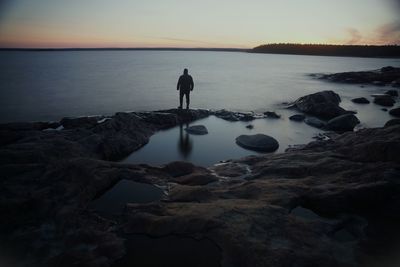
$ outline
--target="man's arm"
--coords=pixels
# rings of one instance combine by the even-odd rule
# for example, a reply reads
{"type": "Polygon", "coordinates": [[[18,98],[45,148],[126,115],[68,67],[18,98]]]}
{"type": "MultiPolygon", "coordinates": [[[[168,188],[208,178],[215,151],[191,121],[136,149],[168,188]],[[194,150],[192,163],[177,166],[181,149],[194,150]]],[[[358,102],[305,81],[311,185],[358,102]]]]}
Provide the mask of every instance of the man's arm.
{"type": "Polygon", "coordinates": [[[181,83],[181,77],[179,77],[177,85],[177,89],[178,91],[181,83]]]}
{"type": "Polygon", "coordinates": [[[192,76],[190,79],[191,81],[190,88],[191,86],[191,90],[192,92],[194,88],[194,84],[192,76]]]}

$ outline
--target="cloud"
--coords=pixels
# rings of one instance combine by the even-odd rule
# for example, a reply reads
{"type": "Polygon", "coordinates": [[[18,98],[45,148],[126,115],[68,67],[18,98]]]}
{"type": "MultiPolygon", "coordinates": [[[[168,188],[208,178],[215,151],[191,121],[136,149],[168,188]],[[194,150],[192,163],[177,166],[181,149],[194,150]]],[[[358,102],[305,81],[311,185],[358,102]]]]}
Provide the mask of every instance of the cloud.
{"type": "Polygon", "coordinates": [[[377,29],[378,39],[379,41],[388,43],[389,44],[400,44],[400,19],[397,20],[392,22],[381,26],[377,29]]]}
{"type": "Polygon", "coordinates": [[[362,39],[362,35],[361,34],[357,29],[353,28],[348,28],[347,31],[350,35],[350,40],[349,40],[345,43],[348,45],[352,45],[359,44],[362,39]]]}

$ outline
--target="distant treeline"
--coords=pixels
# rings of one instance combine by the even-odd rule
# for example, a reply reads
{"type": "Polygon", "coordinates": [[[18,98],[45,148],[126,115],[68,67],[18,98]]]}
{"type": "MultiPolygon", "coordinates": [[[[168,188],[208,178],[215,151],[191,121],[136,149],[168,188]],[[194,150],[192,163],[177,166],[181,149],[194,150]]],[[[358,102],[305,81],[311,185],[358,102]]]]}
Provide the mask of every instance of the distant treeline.
{"type": "Polygon", "coordinates": [[[281,44],[271,44],[261,45],[254,48],[249,52],[258,53],[288,54],[307,55],[336,56],[363,57],[400,57],[400,46],[394,45],[377,46],[373,45],[336,45],[314,44],[281,44]]]}

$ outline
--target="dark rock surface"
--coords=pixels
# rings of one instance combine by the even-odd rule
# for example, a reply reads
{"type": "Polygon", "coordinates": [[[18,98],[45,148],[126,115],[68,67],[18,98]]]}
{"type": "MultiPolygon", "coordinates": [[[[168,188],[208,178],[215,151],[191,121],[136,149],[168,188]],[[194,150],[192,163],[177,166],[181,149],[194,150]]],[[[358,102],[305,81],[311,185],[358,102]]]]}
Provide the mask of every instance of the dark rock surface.
{"type": "Polygon", "coordinates": [[[281,115],[277,114],[277,113],[270,111],[266,111],[268,112],[264,112],[265,117],[268,118],[277,119],[281,118],[281,115]]]}
{"type": "Polygon", "coordinates": [[[367,71],[351,72],[347,72],[331,74],[320,75],[319,78],[334,82],[346,83],[361,84],[385,85],[389,85],[392,84],[398,80],[400,75],[400,68],[397,68],[389,66],[388,67],[384,67],[378,70],[367,71]]]}
{"type": "Polygon", "coordinates": [[[215,111],[211,114],[219,118],[229,121],[251,121],[255,119],[256,119],[255,114],[252,112],[245,112],[247,113],[241,112],[236,112],[228,111],[223,109],[221,110],[215,111]]]}
{"type": "Polygon", "coordinates": [[[345,114],[347,111],[340,107],[339,104],[341,101],[340,96],[332,91],[323,91],[312,94],[304,96],[296,100],[293,105],[300,111],[310,115],[312,115],[322,119],[331,119],[338,116],[345,114]]]}
{"type": "Polygon", "coordinates": [[[306,117],[302,114],[296,114],[289,117],[289,119],[293,121],[297,121],[300,122],[304,120],[305,118],[306,117]]]}
{"type": "Polygon", "coordinates": [[[317,128],[321,128],[320,129],[325,127],[326,126],[326,122],[316,118],[312,117],[309,117],[305,119],[304,122],[309,125],[317,128]]]}
{"type": "Polygon", "coordinates": [[[400,117],[400,107],[392,109],[389,111],[389,114],[396,117],[400,117]]]}
{"type": "MultiPolygon", "coordinates": [[[[159,129],[167,126],[156,116],[131,113],[119,113],[107,120],[90,127],[47,131],[34,129],[30,126],[17,129],[1,125],[0,133],[11,138],[0,146],[0,172],[2,177],[0,191],[0,242],[3,260],[25,266],[112,266],[118,259],[131,253],[124,240],[128,234],[137,234],[153,242],[169,237],[178,237],[212,242],[220,253],[214,266],[292,266],[366,266],[370,264],[396,266],[397,254],[390,254],[398,248],[400,215],[400,156],[400,124],[337,135],[326,141],[316,141],[287,153],[252,156],[219,164],[208,169],[185,162],[174,162],[160,167],[119,163],[100,160],[113,153],[118,157],[125,153],[119,146],[125,143],[133,148],[159,129]],[[146,203],[128,203],[120,216],[110,219],[105,218],[89,208],[91,201],[105,192],[122,179],[157,185],[166,190],[166,198],[161,201],[146,203]],[[118,145],[114,151],[112,142],[108,144],[109,153],[102,151],[105,138],[112,138],[118,145]]],[[[197,117],[196,112],[190,112],[184,119],[197,117]]],[[[177,111],[177,122],[183,120],[177,111]]]]}
{"type": "Polygon", "coordinates": [[[263,152],[272,152],[278,149],[279,148],[279,144],[275,138],[262,134],[256,134],[254,135],[240,135],[240,136],[236,138],[236,142],[238,145],[247,149],[263,152]]]}
{"type": "Polygon", "coordinates": [[[398,91],[396,90],[389,90],[384,93],[393,97],[397,97],[398,95],[398,91]]]}
{"type": "Polygon", "coordinates": [[[374,103],[379,105],[389,107],[394,105],[395,101],[391,96],[387,95],[376,95],[378,96],[374,96],[374,103]]]}
{"type": "Polygon", "coordinates": [[[358,97],[360,98],[355,98],[351,100],[353,102],[359,104],[369,104],[370,102],[369,100],[364,97],[358,97]]]}
{"type": "Polygon", "coordinates": [[[387,121],[384,126],[385,127],[389,127],[395,125],[400,125],[400,119],[392,119],[388,121],[387,121]]]}
{"type": "Polygon", "coordinates": [[[359,119],[354,115],[352,114],[345,114],[332,119],[327,122],[326,127],[329,130],[341,132],[349,131],[353,131],[356,125],[360,123],[359,119]]]}
{"type": "Polygon", "coordinates": [[[208,129],[203,125],[192,125],[184,130],[190,134],[199,135],[203,135],[208,134],[208,129]]]}

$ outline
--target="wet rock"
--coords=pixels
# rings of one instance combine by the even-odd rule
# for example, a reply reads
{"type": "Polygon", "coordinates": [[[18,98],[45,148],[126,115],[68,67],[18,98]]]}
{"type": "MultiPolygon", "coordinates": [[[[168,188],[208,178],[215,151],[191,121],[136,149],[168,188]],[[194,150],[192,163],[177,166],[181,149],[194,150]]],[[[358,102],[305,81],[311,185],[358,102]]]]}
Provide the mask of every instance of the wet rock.
{"type": "Polygon", "coordinates": [[[176,161],[168,164],[163,167],[163,171],[174,177],[177,177],[190,174],[194,172],[195,168],[195,167],[192,163],[180,161],[176,161]]]}
{"type": "Polygon", "coordinates": [[[382,111],[387,112],[389,110],[386,108],[381,108],[382,111]]]}
{"type": "Polygon", "coordinates": [[[345,114],[347,112],[339,106],[341,100],[338,94],[337,94],[332,91],[323,91],[320,92],[304,96],[295,101],[294,104],[297,109],[307,114],[313,115],[319,118],[326,119],[331,119],[338,116],[345,114]]]}
{"type": "Polygon", "coordinates": [[[99,119],[103,118],[99,116],[93,116],[91,117],[86,117],[70,118],[66,117],[61,120],[60,123],[65,129],[84,128],[90,128],[96,126],[99,119]]]}
{"type": "Polygon", "coordinates": [[[385,127],[389,127],[395,125],[400,125],[400,119],[392,119],[388,121],[387,121],[384,126],[385,127]]]}
{"type": "Polygon", "coordinates": [[[389,111],[389,114],[396,117],[400,117],[400,107],[392,109],[389,111]]]}
{"type": "Polygon", "coordinates": [[[355,98],[351,100],[353,102],[359,104],[369,104],[370,102],[369,100],[364,97],[359,97],[361,98],[355,98]]]}
{"type": "Polygon", "coordinates": [[[326,122],[323,121],[313,117],[309,117],[305,119],[304,122],[309,125],[317,128],[324,128],[326,126],[326,122]]]}
{"type": "Polygon", "coordinates": [[[279,143],[272,137],[262,134],[257,134],[255,135],[242,135],[236,138],[236,142],[238,145],[247,149],[263,152],[272,152],[278,149],[279,145],[279,143]]]}
{"type": "Polygon", "coordinates": [[[194,125],[192,126],[191,126],[187,128],[185,128],[185,131],[189,133],[189,134],[200,135],[204,135],[208,134],[208,132],[207,128],[203,125],[194,125]]]}
{"type": "Polygon", "coordinates": [[[253,129],[254,127],[254,125],[250,124],[245,127],[248,129],[253,129]]]}
{"type": "Polygon", "coordinates": [[[213,175],[208,172],[198,172],[190,174],[186,175],[177,177],[170,181],[183,185],[188,185],[192,186],[201,185],[205,185],[219,180],[213,175]]]}
{"type": "Polygon", "coordinates": [[[325,79],[334,82],[346,83],[363,84],[372,84],[376,85],[381,86],[393,83],[395,81],[397,81],[400,74],[400,68],[390,67],[384,67],[378,70],[367,71],[351,72],[347,72],[331,74],[322,75],[319,79],[325,79]]]}
{"type": "Polygon", "coordinates": [[[385,92],[385,94],[393,97],[397,97],[398,95],[398,91],[396,90],[389,90],[385,92]]]}
{"type": "Polygon", "coordinates": [[[239,119],[236,113],[225,110],[217,110],[219,111],[215,111],[214,114],[216,117],[229,121],[239,121],[239,119]]]}
{"type": "Polygon", "coordinates": [[[297,121],[300,122],[304,120],[305,118],[306,117],[302,114],[296,114],[289,117],[289,119],[293,121],[297,121]]]}
{"type": "Polygon", "coordinates": [[[277,119],[281,118],[281,115],[278,114],[274,112],[268,111],[266,112],[264,112],[265,117],[268,118],[277,119]]]}
{"type": "Polygon", "coordinates": [[[393,98],[390,96],[386,95],[383,95],[379,96],[374,96],[374,103],[383,106],[388,106],[386,107],[393,106],[395,102],[393,98]]]}
{"type": "Polygon", "coordinates": [[[328,121],[326,125],[326,128],[333,131],[343,132],[348,131],[353,131],[354,127],[361,122],[359,120],[356,116],[352,114],[346,114],[337,117],[328,121]]]}

